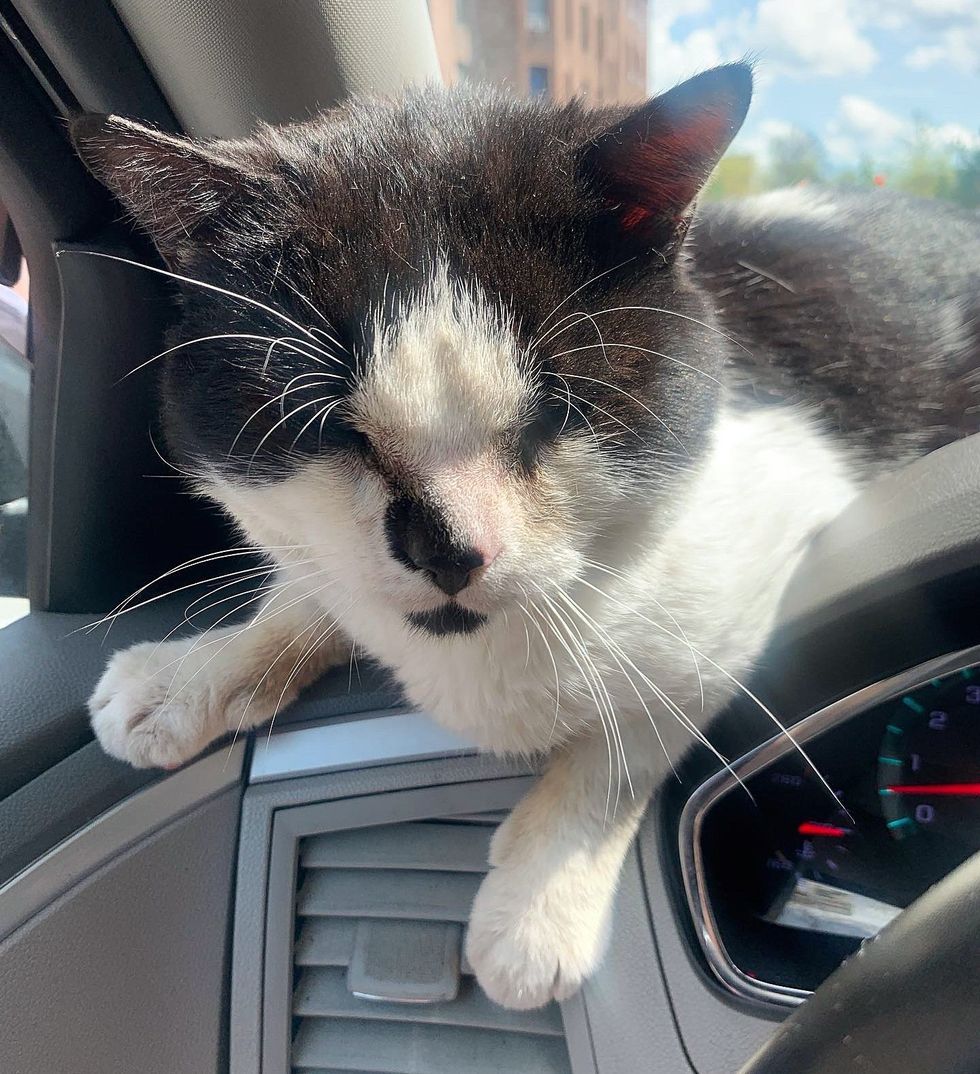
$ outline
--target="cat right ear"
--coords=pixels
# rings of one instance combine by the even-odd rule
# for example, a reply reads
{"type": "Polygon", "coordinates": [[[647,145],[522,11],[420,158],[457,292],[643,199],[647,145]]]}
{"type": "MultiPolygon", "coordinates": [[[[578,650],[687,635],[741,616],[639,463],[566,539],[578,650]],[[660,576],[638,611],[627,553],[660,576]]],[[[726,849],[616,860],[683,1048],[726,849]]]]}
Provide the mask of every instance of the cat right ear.
{"type": "Polygon", "coordinates": [[[753,76],[749,63],[735,63],[708,70],[640,106],[600,133],[583,149],[578,162],[580,177],[603,198],[613,229],[612,242],[619,248],[629,242],[665,253],[675,249],[684,233],[694,201],[743,122],[751,100],[753,76]]]}
{"type": "Polygon", "coordinates": [[[258,194],[256,170],[243,158],[235,160],[227,146],[219,142],[204,142],[169,134],[115,115],[81,114],[70,120],[70,133],[77,151],[92,173],[117,196],[136,221],[154,240],[165,260],[180,265],[191,264],[234,216],[243,212],[258,194]]]}

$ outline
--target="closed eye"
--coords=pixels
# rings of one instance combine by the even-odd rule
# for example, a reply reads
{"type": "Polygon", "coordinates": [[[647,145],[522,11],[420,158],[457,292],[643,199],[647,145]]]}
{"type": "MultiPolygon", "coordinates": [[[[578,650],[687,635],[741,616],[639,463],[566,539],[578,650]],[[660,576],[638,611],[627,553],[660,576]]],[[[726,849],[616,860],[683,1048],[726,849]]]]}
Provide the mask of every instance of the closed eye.
{"type": "Polygon", "coordinates": [[[524,471],[530,473],[538,464],[543,453],[553,446],[562,432],[573,424],[574,411],[570,411],[565,400],[554,396],[540,401],[518,433],[517,452],[519,463],[524,471]]]}

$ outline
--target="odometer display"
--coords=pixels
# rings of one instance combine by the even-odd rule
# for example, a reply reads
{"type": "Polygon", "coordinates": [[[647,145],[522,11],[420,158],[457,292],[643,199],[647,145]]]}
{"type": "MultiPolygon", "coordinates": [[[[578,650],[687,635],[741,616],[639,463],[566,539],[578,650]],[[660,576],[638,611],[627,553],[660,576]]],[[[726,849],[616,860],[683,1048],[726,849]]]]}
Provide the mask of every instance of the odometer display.
{"type": "Polygon", "coordinates": [[[878,787],[885,824],[893,837],[900,840],[927,837],[930,842],[938,839],[971,849],[980,845],[980,674],[970,668],[954,676],[936,680],[892,702],[878,758],[878,787]]]}

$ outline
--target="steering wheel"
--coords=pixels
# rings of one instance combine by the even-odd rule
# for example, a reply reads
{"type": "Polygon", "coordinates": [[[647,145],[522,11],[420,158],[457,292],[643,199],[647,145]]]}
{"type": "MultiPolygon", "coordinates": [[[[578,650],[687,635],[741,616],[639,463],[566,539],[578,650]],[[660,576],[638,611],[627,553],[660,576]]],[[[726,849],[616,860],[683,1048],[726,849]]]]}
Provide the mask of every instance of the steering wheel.
{"type": "Polygon", "coordinates": [[[817,991],[785,1021],[773,1037],[738,1074],[970,1074],[980,1073],[980,857],[978,853],[922,896],[831,975],[817,991]]]}

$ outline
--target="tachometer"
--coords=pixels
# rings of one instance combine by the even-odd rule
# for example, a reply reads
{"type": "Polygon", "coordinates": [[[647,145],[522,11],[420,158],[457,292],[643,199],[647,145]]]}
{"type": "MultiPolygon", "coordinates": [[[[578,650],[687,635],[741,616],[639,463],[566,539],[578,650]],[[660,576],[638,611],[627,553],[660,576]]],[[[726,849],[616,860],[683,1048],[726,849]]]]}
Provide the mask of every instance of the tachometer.
{"type": "Polygon", "coordinates": [[[878,757],[878,787],[887,828],[895,839],[903,839],[925,833],[938,835],[968,844],[980,844],[980,674],[969,668],[952,677],[938,679],[893,701],[878,757]]]}

